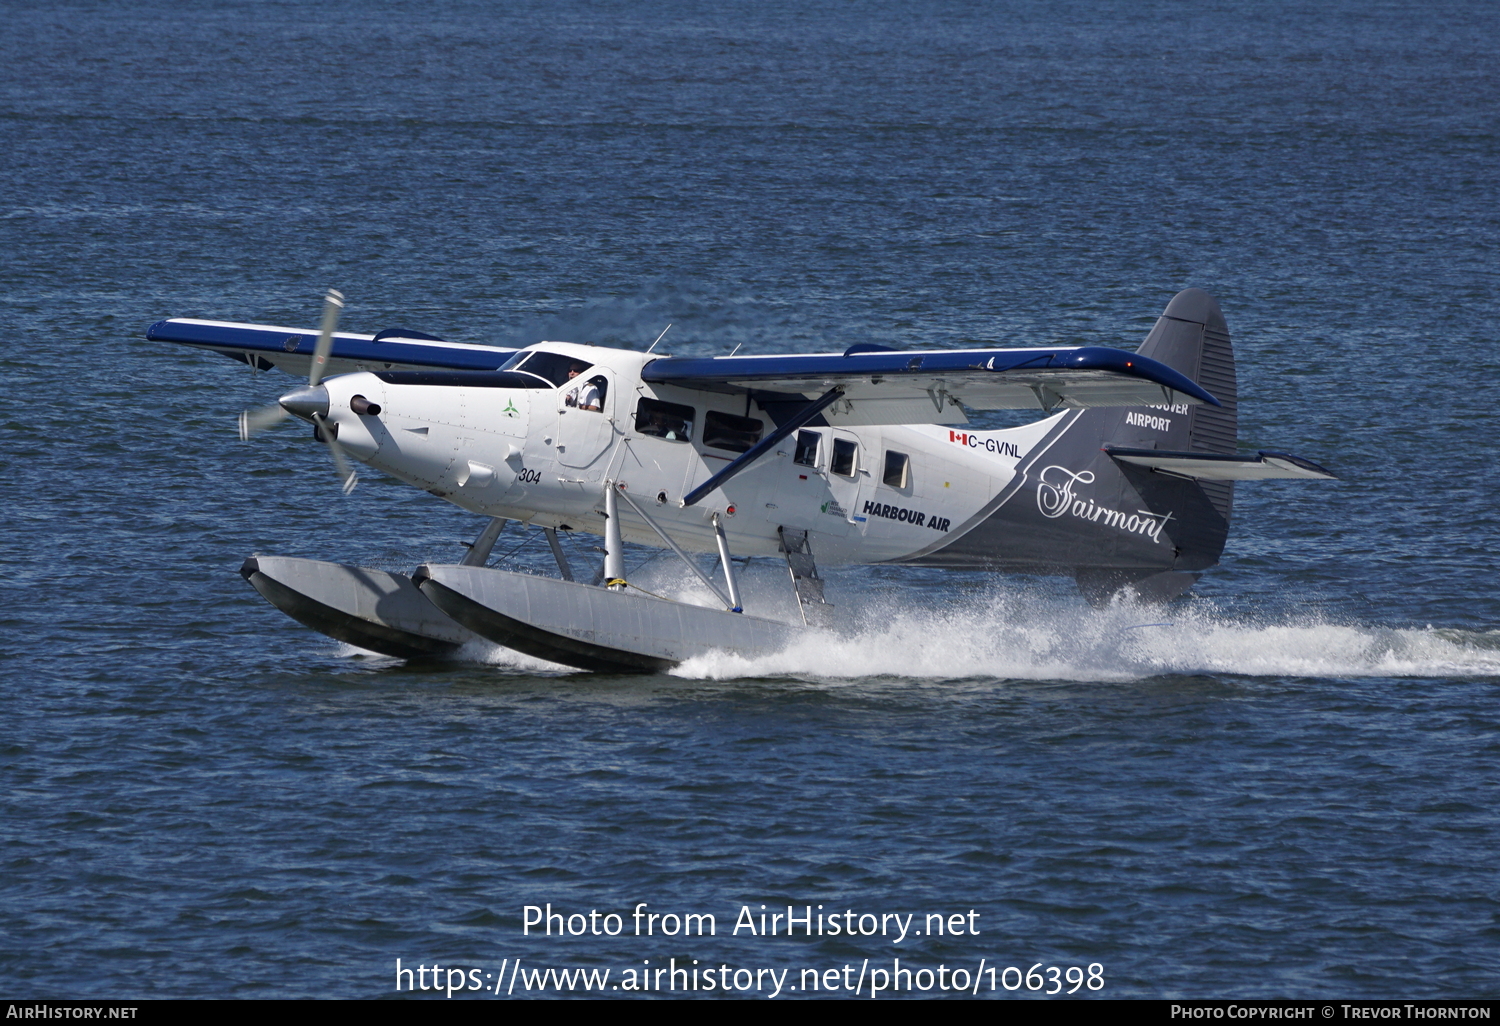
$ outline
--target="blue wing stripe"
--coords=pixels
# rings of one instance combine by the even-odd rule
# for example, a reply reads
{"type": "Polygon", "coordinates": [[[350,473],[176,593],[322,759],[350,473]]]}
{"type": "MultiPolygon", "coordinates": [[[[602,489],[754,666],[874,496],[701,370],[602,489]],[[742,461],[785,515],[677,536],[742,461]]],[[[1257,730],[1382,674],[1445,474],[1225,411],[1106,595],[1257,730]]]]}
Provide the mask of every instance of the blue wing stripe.
{"type": "Polygon", "coordinates": [[[855,378],[931,377],[959,373],[973,375],[985,372],[1000,374],[1010,371],[1109,372],[1153,382],[1213,405],[1220,405],[1217,399],[1185,375],[1160,362],[1123,350],[1106,347],[1070,347],[1048,350],[1022,349],[862,352],[780,356],[774,357],[662,358],[644,367],[643,380],[694,387],[718,385],[748,387],[762,381],[784,381],[788,379],[819,379],[833,382],[855,378]]]}
{"type": "MultiPolygon", "coordinates": [[[[383,340],[378,336],[351,336],[346,333],[335,333],[331,358],[337,360],[470,370],[493,371],[506,361],[515,350],[483,346],[448,343],[423,335],[435,345],[405,338],[383,340]]],[[[148,328],[146,337],[150,340],[281,356],[291,353],[311,355],[319,335],[316,330],[213,323],[169,319],[156,322],[148,328]]]]}

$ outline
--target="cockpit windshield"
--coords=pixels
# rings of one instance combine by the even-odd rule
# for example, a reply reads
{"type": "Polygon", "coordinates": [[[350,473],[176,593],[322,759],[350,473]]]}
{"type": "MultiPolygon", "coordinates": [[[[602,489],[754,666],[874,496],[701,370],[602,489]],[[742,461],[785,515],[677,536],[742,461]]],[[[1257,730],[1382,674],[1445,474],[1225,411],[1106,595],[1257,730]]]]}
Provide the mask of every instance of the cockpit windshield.
{"type": "Polygon", "coordinates": [[[504,371],[521,371],[539,376],[558,387],[574,377],[593,365],[581,359],[543,351],[521,351],[513,355],[500,369],[504,371]]]}

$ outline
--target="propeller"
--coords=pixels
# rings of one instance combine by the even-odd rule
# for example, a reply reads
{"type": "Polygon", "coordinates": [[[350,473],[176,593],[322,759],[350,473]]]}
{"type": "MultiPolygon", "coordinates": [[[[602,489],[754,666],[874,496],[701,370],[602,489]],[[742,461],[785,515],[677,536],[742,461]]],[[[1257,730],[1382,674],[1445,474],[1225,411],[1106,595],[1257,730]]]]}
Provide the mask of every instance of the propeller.
{"type": "Polygon", "coordinates": [[[330,288],[325,297],[319,336],[314,352],[309,374],[309,387],[317,387],[326,368],[326,362],[332,346],[332,337],[344,304],[344,297],[340,291],[330,288]]]}
{"type": "Polygon", "coordinates": [[[239,436],[244,440],[290,416],[294,405],[314,423],[319,438],[326,443],[346,495],[352,492],[357,483],[357,477],[336,439],[336,425],[327,420],[327,393],[319,385],[326,369],[335,330],[344,302],[343,293],[331,287],[325,296],[319,335],[312,357],[307,387],[284,396],[277,404],[243,411],[239,417],[239,436]]]}
{"type": "Polygon", "coordinates": [[[289,416],[286,410],[279,405],[272,405],[243,411],[238,417],[239,438],[244,441],[279,422],[289,416]]]}
{"type": "MultiPolygon", "coordinates": [[[[342,293],[335,289],[330,289],[325,297],[319,337],[314,352],[310,367],[308,387],[316,387],[321,380],[332,345],[332,336],[344,303],[342,293]]],[[[245,440],[281,421],[291,414],[280,403],[243,411],[238,418],[240,439],[245,440]]]]}

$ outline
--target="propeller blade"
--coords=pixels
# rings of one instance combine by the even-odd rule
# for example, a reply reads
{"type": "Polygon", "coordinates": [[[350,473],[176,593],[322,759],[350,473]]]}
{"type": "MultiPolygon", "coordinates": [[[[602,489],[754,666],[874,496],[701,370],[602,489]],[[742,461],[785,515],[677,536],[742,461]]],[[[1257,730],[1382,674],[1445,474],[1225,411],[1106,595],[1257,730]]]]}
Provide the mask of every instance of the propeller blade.
{"type": "Polygon", "coordinates": [[[345,495],[351,494],[358,482],[357,476],[345,456],[342,448],[337,442],[332,426],[320,413],[313,416],[321,436],[327,445],[338,475],[342,482],[342,490],[345,495]]]}
{"type": "Polygon", "coordinates": [[[325,297],[320,333],[314,352],[309,375],[308,386],[317,386],[326,368],[327,359],[331,350],[333,333],[336,327],[340,312],[344,305],[344,297],[340,291],[330,288],[325,297]]]}
{"type": "Polygon", "coordinates": [[[270,427],[289,416],[288,412],[278,404],[243,411],[238,417],[240,440],[248,440],[255,434],[270,427]]]}
{"type": "Polygon", "coordinates": [[[318,435],[327,445],[345,495],[351,494],[359,481],[335,436],[335,425],[326,418],[328,399],[326,390],[317,388],[326,369],[335,330],[344,301],[342,293],[335,289],[329,289],[325,297],[319,337],[315,347],[310,367],[308,387],[283,396],[283,403],[242,412],[239,418],[239,434],[243,440],[291,415],[286,404],[296,408],[298,416],[312,419],[318,435]]]}

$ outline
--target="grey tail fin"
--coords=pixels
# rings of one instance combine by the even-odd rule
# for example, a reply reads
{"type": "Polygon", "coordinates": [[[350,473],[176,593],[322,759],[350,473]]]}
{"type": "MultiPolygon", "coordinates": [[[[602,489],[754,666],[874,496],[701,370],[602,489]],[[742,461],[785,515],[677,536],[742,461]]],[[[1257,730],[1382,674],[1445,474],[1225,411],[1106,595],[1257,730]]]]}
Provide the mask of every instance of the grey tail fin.
{"type": "MultiPolygon", "coordinates": [[[[1188,408],[1184,436],[1174,440],[1186,451],[1225,454],[1237,452],[1237,382],[1234,357],[1226,321],[1217,301],[1204,290],[1193,288],[1180,292],[1172,299],[1137,352],[1167,364],[1202,385],[1223,404],[1220,408],[1202,404],[1188,408]]],[[[1226,522],[1230,521],[1234,482],[1220,482],[1199,482],[1212,504],[1226,522]]]]}
{"type": "MultiPolygon", "coordinates": [[[[1237,452],[1237,391],[1235,363],[1226,321],[1216,299],[1196,287],[1176,294],[1157,321],[1137,352],[1172,367],[1206,388],[1223,406],[1199,405],[1148,406],[1117,411],[1086,411],[1085,416],[1097,418],[1104,441],[1120,447],[1225,454],[1237,452]]],[[[1148,473],[1105,457],[1093,467],[1101,491],[1106,480],[1118,480],[1121,490],[1118,508],[1171,510],[1176,516],[1162,534],[1171,536],[1173,552],[1169,565],[1154,573],[1144,566],[1127,566],[1118,549],[1114,558],[1080,566],[1074,574],[1082,591],[1093,602],[1103,601],[1119,587],[1127,585],[1144,599],[1167,600],[1187,589],[1200,572],[1218,561],[1226,542],[1233,505],[1233,481],[1187,480],[1148,473]]]]}

